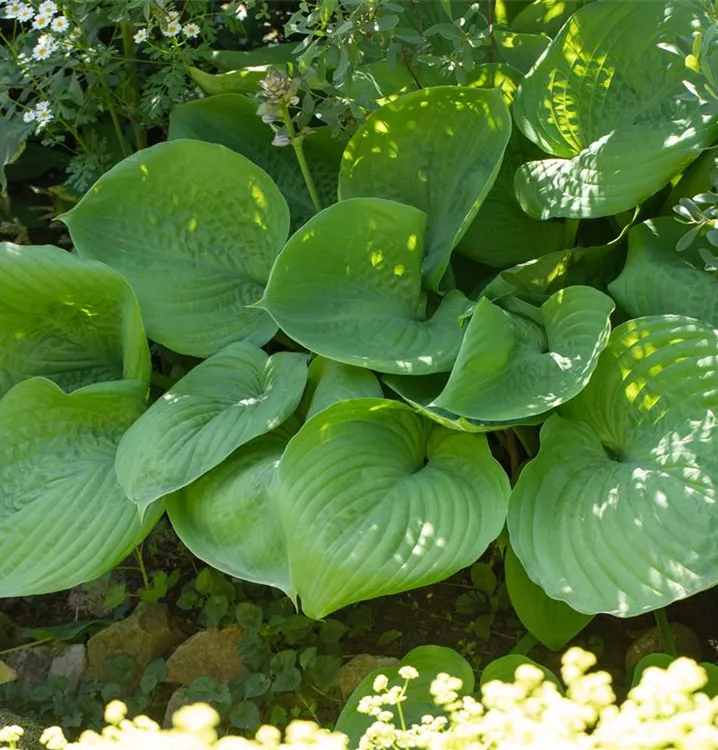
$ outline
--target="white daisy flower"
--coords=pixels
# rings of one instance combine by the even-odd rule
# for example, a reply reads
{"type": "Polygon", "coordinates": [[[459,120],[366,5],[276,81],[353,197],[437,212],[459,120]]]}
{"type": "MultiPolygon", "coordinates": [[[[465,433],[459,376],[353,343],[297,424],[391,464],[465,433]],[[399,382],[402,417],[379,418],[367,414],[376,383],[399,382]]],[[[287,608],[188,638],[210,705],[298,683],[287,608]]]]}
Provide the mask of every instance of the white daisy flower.
{"type": "Polygon", "coordinates": [[[31,20],[34,16],[34,11],[32,7],[28,5],[23,5],[20,9],[17,15],[17,20],[23,22],[27,22],[31,20]]]}
{"type": "Polygon", "coordinates": [[[167,15],[167,22],[169,23],[174,22],[179,20],[180,14],[179,12],[175,11],[169,11],[167,15]]]}
{"type": "Polygon", "coordinates": [[[26,124],[32,122],[37,119],[37,113],[33,110],[26,110],[23,115],[23,120],[26,124]]]}
{"type": "Polygon", "coordinates": [[[46,113],[50,112],[50,104],[47,100],[39,102],[35,105],[35,110],[38,114],[42,113],[46,113]]]}
{"type": "Polygon", "coordinates": [[[248,13],[246,5],[242,4],[239,4],[236,10],[235,15],[240,22],[244,21],[247,17],[248,13]]]}
{"type": "Polygon", "coordinates": [[[23,9],[30,7],[27,4],[19,2],[9,2],[4,9],[6,19],[16,20],[15,19],[19,20],[19,15],[23,9]]]}
{"type": "Polygon", "coordinates": [[[69,22],[67,18],[63,16],[58,16],[53,19],[51,23],[51,27],[54,32],[62,33],[66,31],[69,26],[69,22]]]}
{"type": "Polygon", "coordinates": [[[39,38],[38,42],[34,48],[32,54],[33,59],[42,60],[49,58],[56,48],[56,43],[54,39],[48,35],[43,35],[39,38]]]}
{"type": "Polygon", "coordinates": [[[44,0],[46,1],[41,3],[38,10],[39,14],[43,15],[52,16],[57,12],[57,7],[56,3],[51,0],[44,0]]]}
{"type": "Polygon", "coordinates": [[[167,37],[173,37],[177,36],[180,32],[182,27],[178,21],[170,21],[167,25],[166,30],[162,33],[167,37]]]}
{"type": "Polygon", "coordinates": [[[140,44],[148,40],[148,30],[145,28],[139,30],[134,34],[133,39],[136,44],[140,44]]]}
{"type": "Polygon", "coordinates": [[[194,39],[199,35],[200,31],[200,27],[195,23],[189,23],[184,26],[182,30],[185,37],[189,39],[194,39]]]}
{"type": "Polygon", "coordinates": [[[38,125],[36,131],[38,133],[45,128],[48,123],[53,120],[53,116],[51,112],[47,111],[42,111],[37,114],[37,118],[38,125]]]}
{"type": "Polygon", "coordinates": [[[39,13],[35,17],[33,23],[33,29],[42,29],[47,27],[53,20],[51,14],[45,14],[39,13]]]}

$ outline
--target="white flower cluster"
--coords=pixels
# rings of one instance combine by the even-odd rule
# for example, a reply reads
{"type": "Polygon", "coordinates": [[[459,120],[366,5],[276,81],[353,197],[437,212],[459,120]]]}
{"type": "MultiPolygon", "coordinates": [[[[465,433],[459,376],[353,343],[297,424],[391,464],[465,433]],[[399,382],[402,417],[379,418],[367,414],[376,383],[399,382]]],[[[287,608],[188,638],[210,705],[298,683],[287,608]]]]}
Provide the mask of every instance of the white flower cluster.
{"type": "MultiPolygon", "coordinates": [[[[36,8],[29,2],[17,2],[13,0],[3,0],[0,10],[5,18],[26,23],[32,21],[32,30],[39,30],[47,29],[53,33],[63,35],[68,29],[70,24],[67,18],[58,8],[57,4],[52,0],[45,0],[36,8]]],[[[36,59],[46,59],[57,48],[57,41],[53,36],[42,35],[32,55],[36,59]]]]}
{"type": "Polygon", "coordinates": [[[28,123],[37,122],[37,127],[36,132],[39,133],[53,120],[53,115],[50,108],[50,103],[47,101],[39,101],[34,107],[25,111],[23,115],[24,122],[28,123]]]}
{"type": "MultiPolygon", "coordinates": [[[[167,38],[176,38],[182,35],[186,39],[194,39],[198,37],[201,30],[199,25],[193,21],[187,23],[183,25],[180,20],[180,13],[176,11],[168,11],[164,19],[160,21],[159,27],[163,36],[167,38]]],[[[134,40],[136,44],[142,44],[149,40],[152,27],[148,26],[139,29],[134,35],[134,40]]]]}

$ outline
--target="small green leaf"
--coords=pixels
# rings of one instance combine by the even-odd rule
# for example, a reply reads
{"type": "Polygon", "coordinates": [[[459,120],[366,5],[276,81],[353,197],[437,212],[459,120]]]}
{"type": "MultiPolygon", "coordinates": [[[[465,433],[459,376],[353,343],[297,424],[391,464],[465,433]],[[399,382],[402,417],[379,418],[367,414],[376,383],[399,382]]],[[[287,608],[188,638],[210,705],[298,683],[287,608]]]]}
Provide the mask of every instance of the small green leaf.
{"type": "Polygon", "coordinates": [[[232,725],[238,728],[251,730],[258,728],[261,722],[259,710],[256,704],[246,700],[239,703],[233,707],[230,713],[229,718],[232,725]]]}
{"type": "Polygon", "coordinates": [[[333,619],[328,619],[322,623],[319,634],[321,640],[326,643],[336,643],[348,632],[349,628],[343,622],[333,619]]]}
{"type": "Polygon", "coordinates": [[[262,625],[263,617],[263,612],[261,608],[256,605],[249,602],[240,602],[236,607],[235,612],[236,621],[240,625],[247,631],[252,632],[257,632],[262,625]]]}
{"type": "Polygon", "coordinates": [[[300,670],[295,667],[290,667],[278,673],[272,683],[271,692],[293,692],[301,685],[302,677],[300,670]]]}
{"type": "Polygon", "coordinates": [[[246,700],[264,695],[268,692],[272,684],[271,678],[267,675],[263,673],[256,673],[249,676],[245,683],[244,693],[246,700]]]}

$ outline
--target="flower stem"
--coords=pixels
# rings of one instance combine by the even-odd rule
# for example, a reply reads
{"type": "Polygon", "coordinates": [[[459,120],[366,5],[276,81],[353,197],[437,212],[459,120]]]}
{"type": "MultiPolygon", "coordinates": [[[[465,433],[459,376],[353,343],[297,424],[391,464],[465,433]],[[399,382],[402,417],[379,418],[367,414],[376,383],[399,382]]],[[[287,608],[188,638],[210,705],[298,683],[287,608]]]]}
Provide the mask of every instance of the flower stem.
{"type": "Polygon", "coordinates": [[[142,545],[135,548],[135,555],[138,562],[138,566],[141,573],[145,590],[150,588],[149,580],[145,566],[143,558],[142,549],[142,545]]]}
{"type": "Polygon", "coordinates": [[[282,108],[282,115],[301,171],[315,209],[318,213],[323,209],[303,150],[303,135],[297,133],[287,106],[285,104],[282,108]]]}
{"type": "Polygon", "coordinates": [[[666,610],[662,608],[654,611],[654,615],[659,631],[661,644],[663,652],[675,658],[678,656],[673,632],[667,617],[666,610]]]}
{"type": "MultiPolygon", "coordinates": [[[[129,23],[122,23],[121,29],[123,44],[123,53],[128,63],[128,73],[131,86],[131,92],[130,103],[134,111],[138,110],[139,96],[139,88],[137,72],[136,46],[133,39],[132,28],[129,23]]],[[[145,129],[139,122],[133,122],[134,128],[137,150],[141,150],[147,147],[147,134],[145,129]]]]}

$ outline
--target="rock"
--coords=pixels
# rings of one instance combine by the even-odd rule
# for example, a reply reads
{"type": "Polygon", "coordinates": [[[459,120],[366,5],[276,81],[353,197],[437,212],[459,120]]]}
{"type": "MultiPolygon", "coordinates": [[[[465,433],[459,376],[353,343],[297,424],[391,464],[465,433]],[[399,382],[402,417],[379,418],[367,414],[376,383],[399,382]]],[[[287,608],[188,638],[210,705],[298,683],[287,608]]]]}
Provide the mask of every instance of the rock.
{"type": "Polygon", "coordinates": [[[0,650],[8,649],[18,645],[19,628],[12,619],[0,611],[0,650]]]}
{"type": "Polygon", "coordinates": [[[63,677],[67,679],[68,683],[64,692],[67,696],[75,693],[78,687],[81,678],[87,667],[87,650],[84,644],[75,644],[69,646],[62,654],[54,658],[49,669],[48,678],[63,677]]]}
{"type": "Polygon", "coordinates": [[[376,656],[369,654],[359,654],[341,667],[335,683],[344,699],[348,698],[368,674],[378,669],[394,667],[399,664],[399,660],[393,657],[376,656]]]}
{"type": "MultiPolygon", "coordinates": [[[[650,654],[663,652],[659,628],[655,626],[634,640],[627,650],[625,661],[627,670],[631,670],[643,657],[650,654]]],[[[671,628],[673,632],[677,651],[680,656],[686,656],[701,662],[702,654],[701,645],[697,635],[688,627],[679,623],[671,623],[671,628]]]]}
{"type": "Polygon", "coordinates": [[[146,605],[142,604],[128,617],[111,625],[91,638],[87,645],[88,668],[85,674],[87,678],[107,682],[114,682],[106,666],[107,660],[122,655],[130,657],[136,665],[135,678],[139,679],[147,666],[156,659],[164,656],[186,637],[173,622],[167,606],[162,603],[146,605]]]}
{"type": "Polygon", "coordinates": [[[237,653],[237,648],[244,635],[244,629],[238,625],[233,625],[221,630],[213,629],[198,632],[179,645],[167,661],[167,671],[165,682],[187,686],[200,677],[207,676],[219,683],[224,683],[236,677],[245,670],[241,657],[237,653]]]}
{"type": "Polygon", "coordinates": [[[17,672],[17,683],[27,691],[45,683],[48,677],[50,666],[58,651],[57,647],[46,645],[42,645],[10,652],[2,657],[5,664],[17,672]]]}
{"type": "Polygon", "coordinates": [[[68,594],[68,605],[75,614],[77,620],[86,617],[95,619],[104,618],[112,612],[105,605],[105,599],[112,584],[109,576],[105,576],[99,579],[71,588],[68,594]]]}
{"type": "Polygon", "coordinates": [[[167,729],[171,729],[173,725],[172,719],[176,711],[186,705],[191,705],[194,701],[186,697],[185,688],[181,687],[173,692],[168,701],[163,723],[163,728],[167,729]]]}
{"type": "Polygon", "coordinates": [[[23,718],[0,707],[0,728],[7,726],[18,725],[24,729],[24,733],[18,745],[18,750],[46,750],[40,743],[39,739],[45,729],[33,720],[23,718]]]}

